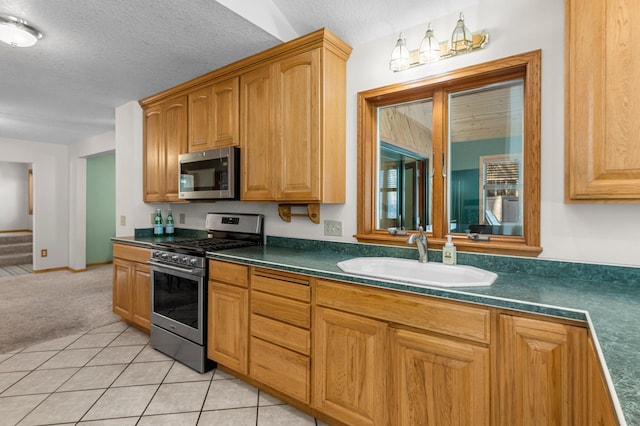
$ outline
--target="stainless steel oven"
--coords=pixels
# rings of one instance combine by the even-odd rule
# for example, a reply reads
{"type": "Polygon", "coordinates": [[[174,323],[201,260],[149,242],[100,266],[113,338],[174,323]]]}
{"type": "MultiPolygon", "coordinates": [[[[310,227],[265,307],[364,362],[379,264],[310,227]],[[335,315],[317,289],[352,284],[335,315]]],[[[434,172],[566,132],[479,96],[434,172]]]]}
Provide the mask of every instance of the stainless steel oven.
{"type": "Polygon", "coordinates": [[[207,289],[208,269],[207,252],[264,244],[263,215],[246,214],[208,213],[205,222],[208,232],[208,238],[184,239],[176,239],[170,242],[157,243],[152,248],[152,256],[149,262],[151,266],[151,346],[199,372],[205,372],[216,364],[206,356],[207,333],[207,289]]]}

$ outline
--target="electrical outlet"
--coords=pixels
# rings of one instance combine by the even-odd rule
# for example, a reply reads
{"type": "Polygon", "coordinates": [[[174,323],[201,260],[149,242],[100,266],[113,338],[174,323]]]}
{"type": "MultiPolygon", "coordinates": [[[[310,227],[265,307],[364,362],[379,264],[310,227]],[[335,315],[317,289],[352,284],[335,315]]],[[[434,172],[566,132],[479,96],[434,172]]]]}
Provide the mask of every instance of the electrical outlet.
{"type": "Polygon", "coordinates": [[[122,215],[121,217],[120,215],[120,226],[126,226],[126,216],[122,215]]]}
{"type": "Polygon", "coordinates": [[[150,224],[153,225],[155,224],[155,221],[156,213],[150,213],[150,224]]]}
{"type": "Polygon", "coordinates": [[[47,257],[48,255],[48,250],[46,249],[42,249],[41,252],[41,257],[47,257]]]}
{"type": "Polygon", "coordinates": [[[185,213],[180,213],[179,216],[179,224],[185,224],[185,213]]]}
{"type": "Polygon", "coordinates": [[[342,236],[342,223],[341,221],[333,220],[324,220],[324,235],[327,236],[342,236]]]}

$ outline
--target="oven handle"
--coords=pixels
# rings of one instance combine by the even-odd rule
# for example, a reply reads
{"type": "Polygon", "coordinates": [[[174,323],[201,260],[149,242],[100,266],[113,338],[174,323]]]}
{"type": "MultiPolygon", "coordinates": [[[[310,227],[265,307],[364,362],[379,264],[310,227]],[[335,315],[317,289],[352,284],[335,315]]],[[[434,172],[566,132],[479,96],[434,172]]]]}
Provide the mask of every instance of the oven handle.
{"type": "Polygon", "coordinates": [[[170,265],[163,264],[154,262],[150,260],[147,263],[154,267],[161,269],[166,269],[185,273],[197,275],[202,275],[201,271],[199,270],[197,271],[193,269],[187,269],[170,265]]]}

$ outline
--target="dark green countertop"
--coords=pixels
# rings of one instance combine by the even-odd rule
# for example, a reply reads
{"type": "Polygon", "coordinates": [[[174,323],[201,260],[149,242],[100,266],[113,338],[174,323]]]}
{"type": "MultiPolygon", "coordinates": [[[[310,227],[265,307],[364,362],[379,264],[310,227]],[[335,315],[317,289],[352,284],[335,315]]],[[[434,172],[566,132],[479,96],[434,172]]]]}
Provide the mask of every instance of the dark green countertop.
{"type": "MultiPolygon", "coordinates": [[[[208,253],[208,257],[250,265],[261,266],[320,277],[438,297],[478,304],[587,322],[599,350],[599,354],[609,374],[607,378],[616,402],[619,416],[622,412],[627,425],[640,425],[640,341],[637,328],[640,322],[640,268],[552,261],[524,258],[458,253],[458,263],[476,266],[498,273],[498,279],[489,287],[444,288],[436,287],[416,287],[401,283],[371,279],[344,273],[335,265],[340,261],[362,256],[386,256],[418,259],[415,248],[398,248],[365,244],[328,242],[276,237],[268,237],[266,246],[236,249],[208,253]]],[[[147,236],[117,237],[112,241],[149,247],[160,239],[147,236]]],[[[441,251],[429,250],[430,261],[441,261],[441,251]]]]}
{"type": "Polygon", "coordinates": [[[600,349],[610,376],[609,384],[613,386],[619,402],[617,409],[622,411],[629,425],[640,425],[640,344],[637,327],[640,323],[640,284],[590,281],[583,279],[552,277],[499,271],[497,280],[490,287],[472,287],[460,288],[416,287],[400,283],[370,279],[344,273],[336,266],[337,262],[359,256],[332,251],[315,251],[273,246],[265,246],[208,253],[208,257],[251,265],[262,266],[315,276],[445,298],[490,306],[577,320],[586,322],[600,349]]]}

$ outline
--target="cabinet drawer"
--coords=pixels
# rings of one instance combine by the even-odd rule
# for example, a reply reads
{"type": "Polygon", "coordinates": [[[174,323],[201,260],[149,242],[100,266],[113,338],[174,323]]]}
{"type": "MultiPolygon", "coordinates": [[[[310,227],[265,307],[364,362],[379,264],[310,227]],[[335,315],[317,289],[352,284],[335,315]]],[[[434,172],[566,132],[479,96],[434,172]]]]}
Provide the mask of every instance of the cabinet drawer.
{"type": "Polygon", "coordinates": [[[310,282],[311,278],[297,275],[278,272],[256,268],[253,272],[251,280],[252,288],[261,291],[306,302],[310,302],[310,282]]]}
{"type": "Polygon", "coordinates": [[[209,279],[212,280],[222,281],[230,284],[246,288],[248,288],[248,266],[214,260],[209,260],[209,279]]]}
{"type": "Polygon", "coordinates": [[[150,259],[151,255],[150,253],[150,249],[134,246],[122,244],[113,244],[113,257],[125,259],[140,263],[147,263],[150,259]]]}
{"type": "Polygon", "coordinates": [[[287,323],[301,328],[310,329],[310,306],[309,304],[257,291],[251,291],[251,312],[269,318],[287,323]]]}
{"type": "Polygon", "coordinates": [[[251,334],[264,340],[287,348],[306,355],[310,355],[310,331],[296,327],[277,321],[254,314],[251,317],[251,334]]]}
{"type": "Polygon", "coordinates": [[[254,337],[251,338],[250,360],[250,376],[255,379],[301,401],[309,403],[310,360],[309,357],[287,350],[254,337]]]}
{"type": "Polygon", "coordinates": [[[317,279],[316,294],[316,304],[362,315],[374,317],[381,320],[404,325],[484,343],[490,343],[490,310],[434,298],[361,286],[353,284],[345,284],[317,279]]]}

